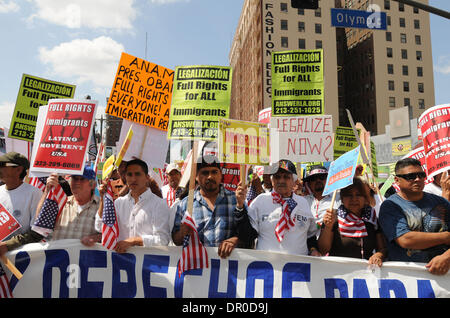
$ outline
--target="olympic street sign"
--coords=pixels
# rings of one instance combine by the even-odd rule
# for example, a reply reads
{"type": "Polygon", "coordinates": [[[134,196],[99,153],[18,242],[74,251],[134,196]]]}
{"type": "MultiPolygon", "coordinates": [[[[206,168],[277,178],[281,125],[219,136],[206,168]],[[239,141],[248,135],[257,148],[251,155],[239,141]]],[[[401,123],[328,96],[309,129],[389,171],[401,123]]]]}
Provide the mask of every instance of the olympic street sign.
{"type": "Polygon", "coordinates": [[[387,18],[386,13],[379,11],[375,6],[375,10],[366,11],[345,9],[331,8],[331,22],[332,26],[336,27],[355,28],[359,28],[381,30],[387,30],[387,18]]]}

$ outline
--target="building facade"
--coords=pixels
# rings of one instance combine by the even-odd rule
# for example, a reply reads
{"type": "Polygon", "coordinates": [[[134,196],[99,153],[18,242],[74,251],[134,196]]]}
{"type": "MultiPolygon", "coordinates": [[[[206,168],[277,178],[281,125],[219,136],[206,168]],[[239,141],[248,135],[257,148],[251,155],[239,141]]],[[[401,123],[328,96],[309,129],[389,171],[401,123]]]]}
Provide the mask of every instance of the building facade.
{"type": "MultiPolygon", "coordinates": [[[[289,0],[245,0],[229,56],[230,64],[233,68],[232,99],[230,113],[231,118],[257,122],[259,110],[271,107],[271,53],[277,51],[323,48],[325,89],[324,112],[333,116],[333,127],[340,125],[349,126],[345,108],[350,110],[355,122],[361,122],[373,135],[385,133],[385,126],[389,124],[389,110],[399,107],[410,106],[410,118],[419,116],[425,108],[434,106],[434,89],[429,14],[421,10],[389,0],[320,0],[318,10],[298,9],[292,8],[289,0]],[[387,14],[387,30],[355,29],[336,28],[331,26],[331,8],[346,8],[366,11],[369,5],[375,5],[387,14]]],[[[421,1],[428,5],[428,0],[421,1]]]]}

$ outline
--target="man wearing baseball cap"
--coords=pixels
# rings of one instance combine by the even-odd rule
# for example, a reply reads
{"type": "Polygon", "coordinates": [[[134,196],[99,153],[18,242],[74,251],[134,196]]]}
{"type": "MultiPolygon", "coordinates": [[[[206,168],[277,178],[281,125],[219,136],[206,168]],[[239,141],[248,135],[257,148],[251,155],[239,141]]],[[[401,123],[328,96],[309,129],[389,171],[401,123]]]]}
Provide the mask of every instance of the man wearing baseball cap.
{"type": "Polygon", "coordinates": [[[290,160],[281,160],[271,166],[271,179],[274,190],[270,193],[265,193],[261,194],[253,200],[249,207],[248,214],[244,213],[240,215],[238,230],[239,238],[251,241],[257,239],[256,249],[279,252],[298,255],[320,255],[312,245],[308,247],[308,238],[314,238],[318,230],[316,226],[314,217],[306,200],[293,192],[294,187],[297,177],[295,165],[290,160]]]}
{"type": "MultiPolygon", "coordinates": [[[[78,174],[71,175],[69,179],[69,183],[72,194],[68,199],[57,221],[53,232],[51,236],[51,240],[70,239],[80,239],[82,243],[89,246],[101,241],[101,233],[97,232],[95,228],[95,216],[99,206],[100,198],[95,194],[96,180],[96,176],[95,172],[90,166],[86,165],[82,175],[78,174]]],[[[40,210],[50,189],[59,183],[57,174],[53,173],[47,179],[47,183],[38,208],[40,210]]]]}
{"type": "Polygon", "coordinates": [[[26,157],[16,152],[8,152],[7,154],[0,156],[0,180],[4,183],[0,188],[0,203],[4,206],[7,211],[11,213],[20,224],[21,228],[6,238],[0,245],[0,255],[19,246],[28,242],[34,242],[39,241],[43,237],[31,231],[31,226],[34,222],[36,210],[41,197],[42,193],[39,189],[23,181],[27,173],[29,166],[29,162],[26,157]]]}
{"type": "Polygon", "coordinates": [[[168,184],[161,188],[163,199],[165,199],[169,207],[172,207],[178,197],[179,197],[183,190],[179,185],[181,178],[181,170],[178,165],[179,164],[174,163],[170,163],[166,168],[166,173],[168,180],[168,184]]]}
{"type": "MultiPolygon", "coordinates": [[[[323,217],[328,209],[330,208],[332,199],[332,195],[322,196],[324,190],[328,174],[328,170],[324,166],[320,165],[312,165],[307,171],[306,176],[303,181],[307,190],[310,194],[305,196],[304,197],[308,203],[313,214],[316,220],[318,227],[322,226],[323,217]]],[[[333,209],[337,209],[340,205],[340,197],[338,192],[334,204],[333,209]]]]}

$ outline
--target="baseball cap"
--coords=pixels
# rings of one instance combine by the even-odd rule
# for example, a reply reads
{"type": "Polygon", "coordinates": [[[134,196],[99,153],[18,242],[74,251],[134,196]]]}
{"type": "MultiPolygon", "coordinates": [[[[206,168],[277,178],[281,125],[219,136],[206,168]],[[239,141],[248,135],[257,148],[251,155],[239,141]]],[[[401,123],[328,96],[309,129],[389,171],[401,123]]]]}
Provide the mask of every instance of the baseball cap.
{"type": "Polygon", "coordinates": [[[92,168],[91,166],[86,165],[83,172],[83,175],[70,175],[73,176],[81,176],[85,178],[86,179],[91,180],[95,180],[96,176],[95,172],[92,168]]]}
{"type": "Polygon", "coordinates": [[[277,162],[272,164],[269,169],[268,174],[275,174],[280,169],[282,169],[296,176],[297,176],[296,168],[295,166],[290,160],[282,159],[277,162]]]}
{"type": "Polygon", "coordinates": [[[309,173],[307,170],[305,178],[303,178],[303,181],[307,182],[310,181],[313,176],[323,175],[327,175],[328,173],[327,169],[323,166],[319,165],[314,165],[309,169],[309,173]]]}
{"type": "Polygon", "coordinates": [[[9,152],[4,155],[0,156],[0,166],[21,166],[25,168],[26,169],[28,169],[30,164],[27,158],[19,153],[15,152],[9,152]]]}
{"type": "Polygon", "coordinates": [[[170,163],[166,168],[166,174],[169,174],[171,171],[176,170],[181,173],[181,169],[179,168],[178,164],[174,163],[170,163]]]}

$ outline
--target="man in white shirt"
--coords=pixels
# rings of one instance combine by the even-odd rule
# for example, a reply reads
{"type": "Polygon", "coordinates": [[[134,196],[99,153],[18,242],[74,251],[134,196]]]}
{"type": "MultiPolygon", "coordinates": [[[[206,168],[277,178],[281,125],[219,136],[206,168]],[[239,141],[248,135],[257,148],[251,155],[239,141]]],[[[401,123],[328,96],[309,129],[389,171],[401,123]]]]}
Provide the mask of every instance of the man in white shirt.
{"type": "Polygon", "coordinates": [[[4,242],[0,242],[0,255],[23,244],[40,240],[41,236],[31,231],[31,226],[34,222],[37,206],[42,195],[42,191],[35,187],[23,181],[29,167],[29,162],[26,157],[16,152],[10,152],[0,157],[0,180],[5,183],[0,187],[0,203],[4,206],[7,211],[11,213],[20,224],[21,228],[9,236],[5,238],[4,242]]]}
{"type": "MultiPolygon", "coordinates": [[[[146,185],[149,180],[148,167],[146,163],[138,158],[127,162],[125,177],[127,185],[131,191],[126,195],[118,198],[114,201],[119,229],[118,243],[115,249],[117,253],[125,253],[131,246],[157,246],[168,245],[170,237],[169,230],[169,222],[170,210],[165,201],[153,193],[146,185]]],[[[102,224],[101,213],[96,216],[97,229],[101,231],[102,224]]]]}
{"type": "MultiPolygon", "coordinates": [[[[304,183],[310,193],[309,195],[304,196],[309,206],[319,228],[321,227],[323,221],[323,217],[327,211],[330,207],[332,199],[332,195],[323,196],[322,194],[324,189],[328,173],[327,169],[325,167],[318,165],[312,166],[307,175],[303,180],[304,183]]],[[[339,193],[337,193],[333,207],[333,209],[337,209],[340,204],[340,198],[339,193]]]]}
{"type": "Polygon", "coordinates": [[[308,204],[304,198],[293,193],[294,184],[297,178],[296,171],[294,164],[287,160],[281,160],[272,166],[272,172],[271,179],[273,187],[273,192],[261,194],[253,200],[248,210],[248,217],[244,210],[243,215],[239,215],[238,235],[240,239],[251,240],[257,239],[256,249],[272,251],[298,255],[320,255],[315,247],[308,248],[307,240],[314,237],[318,229],[308,204]]]}
{"type": "Polygon", "coordinates": [[[163,198],[166,200],[168,207],[172,207],[178,197],[179,197],[183,190],[184,189],[178,186],[181,180],[182,175],[181,174],[181,170],[176,163],[172,163],[167,166],[166,171],[167,176],[168,180],[168,184],[162,187],[161,190],[163,198]]]}

